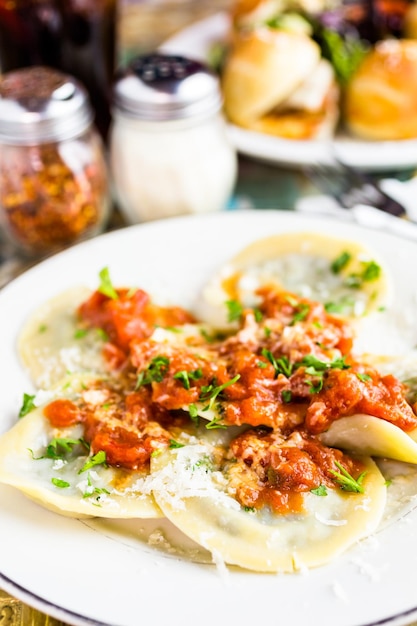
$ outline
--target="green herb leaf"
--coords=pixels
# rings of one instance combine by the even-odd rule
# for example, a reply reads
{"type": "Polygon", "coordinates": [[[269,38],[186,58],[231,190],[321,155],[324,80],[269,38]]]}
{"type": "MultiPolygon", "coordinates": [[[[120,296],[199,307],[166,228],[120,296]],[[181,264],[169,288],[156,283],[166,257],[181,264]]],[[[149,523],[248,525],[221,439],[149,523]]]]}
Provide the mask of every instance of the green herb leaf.
{"type": "Polygon", "coordinates": [[[353,478],[345,468],[337,461],[335,461],[335,465],[341,471],[331,470],[330,469],[330,473],[336,478],[336,480],[343,490],[350,492],[359,493],[364,493],[364,489],[362,485],[363,480],[367,472],[362,472],[357,479],[353,478]]]}
{"type": "Polygon", "coordinates": [[[347,265],[350,261],[352,257],[351,253],[344,251],[331,263],[331,271],[336,274],[340,273],[347,265]]]}
{"type": "Polygon", "coordinates": [[[228,311],[228,320],[229,322],[238,321],[241,319],[243,312],[243,308],[242,304],[238,301],[234,300],[230,300],[225,303],[227,307],[228,311]]]}
{"type": "Polygon", "coordinates": [[[349,369],[351,366],[345,363],[346,356],[336,358],[331,361],[322,361],[313,355],[305,355],[300,363],[302,365],[307,365],[308,373],[313,374],[331,369],[349,369]]]}
{"type": "Polygon", "coordinates": [[[184,447],[184,444],[183,444],[172,439],[170,439],[169,442],[169,448],[172,449],[176,449],[184,447]]]}
{"type": "Polygon", "coordinates": [[[72,452],[73,448],[77,445],[81,444],[84,448],[89,449],[89,444],[82,438],[78,439],[64,438],[55,438],[50,441],[47,447],[46,452],[46,458],[55,459],[64,459],[66,455],[72,452]]]}
{"type": "Polygon", "coordinates": [[[226,388],[235,383],[240,379],[240,374],[237,374],[234,378],[218,386],[211,384],[207,386],[202,387],[201,392],[200,400],[203,402],[209,401],[209,405],[202,410],[207,410],[211,409],[216,399],[226,388]]]}
{"type": "Polygon", "coordinates": [[[110,276],[108,267],[104,267],[99,273],[100,283],[98,289],[99,292],[111,299],[118,299],[118,295],[112,283],[110,276]]]}
{"type": "Polygon", "coordinates": [[[70,483],[69,483],[66,481],[58,478],[52,477],[51,480],[52,484],[59,488],[66,488],[70,487],[70,483]]]}
{"type": "Polygon", "coordinates": [[[78,473],[80,474],[86,471],[87,471],[93,467],[99,465],[105,465],[106,463],[106,452],[101,450],[87,460],[83,467],[80,469],[78,473]]]}
{"type": "Polygon", "coordinates": [[[169,368],[169,360],[166,356],[158,355],[152,359],[150,363],[146,369],[139,373],[137,380],[135,389],[137,390],[139,388],[143,385],[149,384],[153,382],[162,382],[162,381],[168,372],[169,368]]]}
{"type": "Polygon", "coordinates": [[[361,381],[364,382],[366,382],[372,380],[372,377],[369,375],[368,374],[356,373],[357,378],[361,381]]]}
{"type": "Polygon", "coordinates": [[[321,484],[319,487],[309,490],[315,495],[323,497],[323,496],[327,496],[327,489],[325,485],[321,484]]]}
{"type": "Polygon", "coordinates": [[[74,339],[80,339],[85,337],[88,333],[88,329],[80,328],[74,332],[74,339]]]}
{"type": "Polygon", "coordinates": [[[261,354],[273,365],[275,372],[276,378],[280,373],[285,375],[286,377],[290,377],[292,373],[293,369],[293,365],[289,361],[288,357],[284,356],[280,357],[276,359],[270,350],[263,348],[261,354]]]}
{"type": "Polygon", "coordinates": [[[18,414],[19,418],[21,418],[25,416],[29,413],[34,409],[36,408],[34,401],[36,397],[36,395],[32,395],[24,393],[23,398],[23,402],[18,414]]]}
{"type": "Polygon", "coordinates": [[[216,417],[205,425],[205,428],[210,430],[213,429],[226,429],[227,427],[226,425],[221,422],[221,416],[216,416],[216,417]]]}
{"type": "Polygon", "coordinates": [[[196,425],[197,427],[199,424],[199,419],[198,410],[195,404],[190,404],[188,408],[190,418],[196,425]]]}
{"type": "Polygon", "coordinates": [[[201,367],[197,369],[189,372],[185,370],[182,370],[174,374],[173,378],[181,380],[185,389],[188,390],[190,389],[190,380],[197,380],[202,378],[203,374],[201,367]]]}
{"type": "Polygon", "coordinates": [[[254,314],[255,320],[258,324],[259,323],[262,321],[263,317],[263,313],[258,308],[254,308],[254,314]]]}
{"type": "Polygon", "coordinates": [[[109,337],[105,330],[100,328],[96,328],[95,331],[99,339],[105,342],[109,341],[109,337]]]}
{"type": "Polygon", "coordinates": [[[364,268],[362,273],[362,277],[363,281],[368,282],[378,279],[381,273],[381,267],[374,261],[372,260],[364,264],[364,268]]]}
{"type": "Polygon", "coordinates": [[[292,326],[296,323],[302,321],[304,321],[307,317],[310,311],[310,306],[305,303],[301,303],[296,306],[296,311],[289,325],[292,326]]]}
{"type": "Polygon", "coordinates": [[[288,403],[291,402],[292,398],[292,391],[287,389],[282,391],[281,396],[284,403],[288,403]]]}

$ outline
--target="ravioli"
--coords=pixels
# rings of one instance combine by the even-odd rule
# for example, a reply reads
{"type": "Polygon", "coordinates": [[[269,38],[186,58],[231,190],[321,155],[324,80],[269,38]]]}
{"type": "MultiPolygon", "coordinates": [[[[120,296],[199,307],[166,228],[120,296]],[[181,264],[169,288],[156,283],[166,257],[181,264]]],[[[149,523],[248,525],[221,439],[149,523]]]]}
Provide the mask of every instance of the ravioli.
{"type": "Polygon", "coordinates": [[[333,422],[328,430],[319,436],[321,440],[326,445],[348,450],[353,453],[387,458],[408,463],[417,464],[417,429],[408,434],[395,425],[384,420],[370,415],[358,414],[340,418],[333,422]]]}
{"type": "MultiPolygon", "coordinates": [[[[84,443],[82,426],[78,424],[69,427],[53,428],[44,415],[43,405],[36,408],[17,422],[12,429],[0,437],[0,482],[17,488],[30,498],[45,507],[65,515],[77,517],[89,516],[115,518],[153,518],[163,516],[152,496],[143,494],[134,484],[145,475],[145,471],[130,471],[109,466],[104,462],[98,462],[100,457],[92,454],[84,443]]],[[[85,376],[67,378],[64,383],[49,393],[48,401],[65,398],[75,401],[91,382],[92,378],[85,376]]],[[[45,400],[47,394],[42,394],[45,400]]]]}
{"type": "Polygon", "coordinates": [[[360,243],[336,238],[313,232],[297,232],[277,235],[255,241],[232,258],[209,282],[203,290],[202,297],[197,305],[199,315],[210,323],[220,327],[228,326],[226,302],[236,300],[249,307],[256,306],[256,290],[262,286],[272,284],[297,295],[321,302],[328,312],[356,320],[377,310],[389,302],[390,288],[387,272],[375,253],[360,243]]]}
{"type": "Polygon", "coordinates": [[[77,328],[76,309],[90,295],[91,291],[82,287],[74,287],[49,300],[30,315],[18,338],[18,351],[23,364],[36,386],[40,388],[50,388],[61,380],[67,372],[80,372],[84,371],[105,372],[106,368],[101,355],[103,343],[102,335],[93,330],[85,331],[77,328]]]}
{"type": "Polygon", "coordinates": [[[375,531],[381,521],[386,501],[385,479],[371,458],[361,458],[366,473],[363,484],[364,493],[343,493],[339,490],[329,488],[325,497],[308,492],[303,495],[303,514],[276,515],[266,508],[257,511],[247,510],[226,492],[227,479],[221,472],[211,468],[215,453],[213,447],[206,443],[200,442],[180,449],[170,451],[152,459],[152,474],[147,484],[166,517],[178,527],[182,532],[212,553],[214,561],[262,572],[292,572],[325,564],[359,540],[375,531]]]}

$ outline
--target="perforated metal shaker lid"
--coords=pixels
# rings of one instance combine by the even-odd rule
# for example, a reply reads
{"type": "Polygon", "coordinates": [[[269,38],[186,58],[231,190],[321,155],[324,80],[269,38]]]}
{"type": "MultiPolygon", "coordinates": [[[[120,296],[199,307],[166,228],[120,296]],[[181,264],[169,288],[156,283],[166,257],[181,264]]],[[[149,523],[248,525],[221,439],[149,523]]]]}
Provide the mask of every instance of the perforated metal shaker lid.
{"type": "Polygon", "coordinates": [[[151,121],[162,121],[183,119],[213,114],[220,109],[222,102],[218,79],[206,66],[197,61],[177,55],[155,53],[134,58],[127,67],[118,72],[113,87],[113,100],[115,109],[133,118],[151,121]]]}
{"type": "Polygon", "coordinates": [[[3,75],[0,80],[0,142],[18,145],[32,145],[38,143],[55,142],[75,137],[83,133],[93,121],[93,113],[87,93],[83,86],[72,77],[50,68],[39,66],[35,66],[10,72],[3,75]]]}

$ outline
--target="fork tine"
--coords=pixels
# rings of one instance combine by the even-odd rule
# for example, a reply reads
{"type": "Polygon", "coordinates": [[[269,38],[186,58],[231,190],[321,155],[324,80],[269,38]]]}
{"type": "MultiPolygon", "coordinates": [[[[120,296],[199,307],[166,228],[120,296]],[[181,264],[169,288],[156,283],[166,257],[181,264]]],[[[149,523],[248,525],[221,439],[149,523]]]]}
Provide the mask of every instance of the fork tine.
{"type": "Polygon", "coordinates": [[[382,190],[377,182],[369,175],[357,170],[335,158],[335,166],[316,163],[305,168],[304,172],[317,188],[323,192],[334,197],[341,207],[349,209],[358,204],[366,204],[397,217],[402,217],[406,216],[405,208],[398,202],[382,190]]]}

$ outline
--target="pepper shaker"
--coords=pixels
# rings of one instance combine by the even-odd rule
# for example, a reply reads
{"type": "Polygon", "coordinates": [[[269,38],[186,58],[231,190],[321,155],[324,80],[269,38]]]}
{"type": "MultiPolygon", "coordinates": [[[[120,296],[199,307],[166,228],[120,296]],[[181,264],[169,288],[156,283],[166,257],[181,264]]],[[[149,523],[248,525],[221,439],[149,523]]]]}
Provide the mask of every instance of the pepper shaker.
{"type": "Polygon", "coordinates": [[[102,142],[92,122],[93,114],[86,91],[73,77],[49,68],[36,66],[4,74],[0,81],[0,227],[21,253],[35,257],[44,256],[100,232],[108,219],[110,203],[107,169],[102,142]]]}
{"type": "Polygon", "coordinates": [[[221,113],[222,100],[217,77],[201,63],[181,56],[156,53],[137,57],[116,75],[113,92],[113,122],[110,133],[110,148],[111,168],[117,202],[128,223],[135,223],[178,215],[216,211],[225,207],[235,184],[237,165],[236,153],[227,136],[225,123],[221,113]]]}

